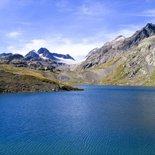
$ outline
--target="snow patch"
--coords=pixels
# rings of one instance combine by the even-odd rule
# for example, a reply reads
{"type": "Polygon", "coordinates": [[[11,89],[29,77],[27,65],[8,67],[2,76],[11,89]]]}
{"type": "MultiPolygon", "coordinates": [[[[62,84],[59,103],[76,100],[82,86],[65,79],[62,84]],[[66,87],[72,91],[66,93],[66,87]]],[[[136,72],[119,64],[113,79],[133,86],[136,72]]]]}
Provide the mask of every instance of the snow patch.
{"type": "Polygon", "coordinates": [[[76,61],[71,59],[65,59],[58,57],[54,56],[55,58],[59,60],[59,62],[67,64],[76,64],[76,61]]]}
{"type": "Polygon", "coordinates": [[[40,57],[45,60],[48,60],[48,58],[44,56],[42,55],[44,54],[39,54],[40,57]]]}

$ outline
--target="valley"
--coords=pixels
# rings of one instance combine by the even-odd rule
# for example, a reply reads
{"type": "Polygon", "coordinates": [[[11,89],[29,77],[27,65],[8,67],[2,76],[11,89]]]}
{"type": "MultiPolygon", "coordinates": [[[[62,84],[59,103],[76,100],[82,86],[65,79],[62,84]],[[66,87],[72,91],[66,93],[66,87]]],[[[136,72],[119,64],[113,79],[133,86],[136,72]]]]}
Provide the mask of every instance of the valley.
{"type": "MultiPolygon", "coordinates": [[[[31,83],[26,83],[19,90],[19,92],[24,91],[37,91],[68,90],[68,87],[72,89],[72,87],[68,86],[62,88],[59,85],[59,83],[64,83],[68,85],[77,84],[90,84],[113,85],[128,85],[151,86],[155,86],[155,25],[150,23],[149,23],[140,30],[136,31],[131,37],[127,38],[123,36],[119,36],[115,39],[111,41],[106,43],[100,48],[96,48],[89,52],[84,61],[77,65],[74,58],[69,55],[64,55],[55,53],[51,53],[47,48],[41,48],[37,51],[33,50],[29,52],[24,56],[18,54],[6,53],[0,54],[1,82],[1,92],[5,89],[4,85],[12,85],[13,88],[12,82],[14,83],[14,80],[20,79],[27,78],[29,78],[23,82],[30,81],[31,83]],[[26,89],[27,85],[31,85],[33,84],[37,86],[31,90],[26,89]],[[45,89],[41,89],[39,85],[44,85],[45,89]],[[43,81],[44,78],[49,80],[51,82],[43,81]],[[49,88],[49,83],[53,85],[53,86],[49,88]],[[11,82],[6,84],[6,80],[11,82]],[[66,62],[72,61],[72,64],[66,62]],[[33,77],[31,81],[30,75],[32,77],[33,77]],[[37,80],[39,75],[39,81],[37,80]],[[43,84],[38,84],[40,82],[43,84]],[[9,81],[12,79],[13,81],[9,81]]],[[[11,88],[10,92],[18,92],[18,91],[11,88]]]]}

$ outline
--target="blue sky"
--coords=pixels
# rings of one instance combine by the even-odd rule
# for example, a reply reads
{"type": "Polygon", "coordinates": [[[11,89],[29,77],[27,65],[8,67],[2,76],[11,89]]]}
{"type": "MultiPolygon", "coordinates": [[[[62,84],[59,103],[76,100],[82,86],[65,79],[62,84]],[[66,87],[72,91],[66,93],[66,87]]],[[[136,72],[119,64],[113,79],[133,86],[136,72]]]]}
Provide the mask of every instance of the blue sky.
{"type": "Polygon", "coordinates": [[[147,22],[155,23],[155,0],[0,0],[0,33],[1,37],[0,40],[1,44],[0,49],[0,53],[9,52],[25,54],[29,51],[33,49],[37,50],[41,47],[46,47],[52,52],[62,53],[66,54],[67,53],[71,54],[75,58],[79,59],[86,55],[93,48],[102,46],[106,41],[109,41],[120,35],[130,36],[137,30],[146,25],[147,22]]]}

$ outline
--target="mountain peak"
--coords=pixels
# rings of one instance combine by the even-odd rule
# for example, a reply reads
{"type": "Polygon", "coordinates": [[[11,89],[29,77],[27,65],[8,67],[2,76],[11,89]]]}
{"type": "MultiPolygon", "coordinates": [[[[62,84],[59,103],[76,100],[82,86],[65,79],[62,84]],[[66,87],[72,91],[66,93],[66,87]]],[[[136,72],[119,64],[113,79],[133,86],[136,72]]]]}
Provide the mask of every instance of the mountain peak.
{"type": "Polygon", "coordinates": [[[42,47],[38,50],[38,54],[46,54],[50,53],[48,49],[44,47],[42,47]]]}
{"type": "Polygon", "coordinates": [[[39,59],[40,57],[39,56],[35,50],[32,50],[26,54],[25,57],[25,58],[30,59],[39,59]]]}
{"type": "Polygon", "coordinates": [[[146,37],[149,37],[153,35],[155,35],[155,24],[149,23],[143,28],[143,29],[138,32],[146,37]]]}
{"type": "Polygon", "coordinates": [[[31,52],[35,52],[36,54],[36,50],[32,49],[34,50],[29,51],[31,52]]]}
{"type": "Polygon", "coordinates": [[[147,25],[140,30],[136,31],[131,37],[125,39],[125,42],[124,42],[121,47],[124,51],[125,50],[129,48],[139,44],[142,40],[151,36],[155,35],[155,24],[149,23],[147,25]]]}
{"type": "Polygon", "coordinates": [[[75,60],[75,59],[68,54],[64,55],[66,54],[62,54],[52,53],[53,56],[59,59],[61,58],[64,59],[68,59],[76,61],[75,60]]]}
{"type": "Polygon", "coordinates": [[[150,28],[149,29],[155,28],[155,24],[150,23],[146,23],[148,24],[144,27],[146,28],[150,28]]]}

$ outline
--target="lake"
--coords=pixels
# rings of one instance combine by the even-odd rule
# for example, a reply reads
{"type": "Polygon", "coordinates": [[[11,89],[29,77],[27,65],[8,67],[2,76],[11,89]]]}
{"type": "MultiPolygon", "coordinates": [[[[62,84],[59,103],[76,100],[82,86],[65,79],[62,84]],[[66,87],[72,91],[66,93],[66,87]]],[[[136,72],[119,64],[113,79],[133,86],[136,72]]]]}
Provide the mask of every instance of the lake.
{"type": "Polygon", "coordinates": [[[99,155],[97,154],[106,155],[155,155],[155,88],[143,87],[99,86],[92,86],[86,85],[84,86],[79,86],[85,89],[85,91],[66,92],[42,93],[32,93],[18,94],[0,95],[0,155],[78,155],[99,155]]]}

